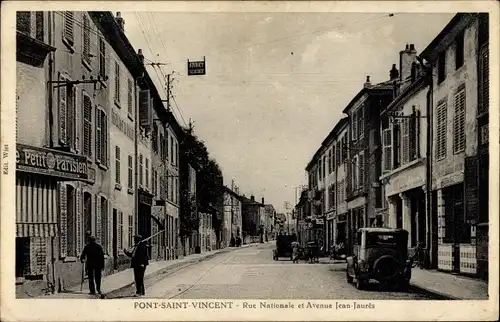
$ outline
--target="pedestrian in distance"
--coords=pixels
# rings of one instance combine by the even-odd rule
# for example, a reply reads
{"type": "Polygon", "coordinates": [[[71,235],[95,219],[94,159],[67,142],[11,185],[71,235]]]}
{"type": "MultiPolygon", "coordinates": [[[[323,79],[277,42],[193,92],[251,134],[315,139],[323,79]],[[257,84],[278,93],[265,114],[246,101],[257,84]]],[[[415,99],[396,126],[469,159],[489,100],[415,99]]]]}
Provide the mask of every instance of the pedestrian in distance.
{"type": "Polygon", "coordinates": [[[102,246],[97,243],[95,237],[88,235],[87,238],[87,245],[85,246],[80,258],[82,264],[86,258],[86,268],[88,276],[89,284],[89,288],[90,294],[95,295],[96,293],[96,288],[98,294],[102,294],[101,291],[101,272],[104,268],[104,252],[102,246]]]}
{"type": "Polygon", "coordinates": [[[148,251],[148,247],[144,241],[142,241],[142,236],[138,235],[134,235],[134,245],[131,251],[124,249],[124,253],[131,258],[131,266],[134,272],[134,278],[136,286],[136,292],[135,296],[145,295],[144,278],[146,267],[149,263],[148,251]]]}

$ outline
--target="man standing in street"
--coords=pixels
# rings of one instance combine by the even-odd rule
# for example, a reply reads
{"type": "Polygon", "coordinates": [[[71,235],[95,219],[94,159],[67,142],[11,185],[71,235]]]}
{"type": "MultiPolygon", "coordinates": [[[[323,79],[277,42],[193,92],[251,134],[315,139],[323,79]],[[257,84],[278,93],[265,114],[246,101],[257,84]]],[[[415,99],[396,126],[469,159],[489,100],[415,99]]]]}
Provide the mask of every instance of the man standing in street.
{"type": "Polygon", "coordinates": [[[134,276],[136,287],[136,296],[145,295],[144,278],[145,271],[148,264],[148,248],[146,244],[142,240],[142,236],[138,235],[134,235],[134,244],[132,251],[130,252],[124,248],[124,253],[131,258],[131,266],[134,271],[134,276]]]}
{"type": "Polygon", "coordinates": [[[83,264],[85,257],[86,259],[86,269],[88,274],[89,284],[89,288],[90,294],[95,295],[97,287],[97,293],[101,295],[101,272],[104,268],[104,252],[102,246],[97,243],[95,237],[88,235],[87,240],[88,242],[83,251],[80,259],[83,264]]]}

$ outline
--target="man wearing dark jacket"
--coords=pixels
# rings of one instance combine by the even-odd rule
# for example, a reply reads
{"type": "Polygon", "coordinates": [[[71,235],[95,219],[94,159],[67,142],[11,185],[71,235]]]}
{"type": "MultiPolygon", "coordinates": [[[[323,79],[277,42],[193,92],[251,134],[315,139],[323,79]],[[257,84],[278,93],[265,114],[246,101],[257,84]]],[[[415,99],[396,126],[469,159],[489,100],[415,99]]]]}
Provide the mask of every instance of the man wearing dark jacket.
{"type": "Polygon", "coordinates": [[[85,257],[86,259],[86,269],[88,274],[90,294],[94,295],[97,287],[97,292],[101,295],[101,272],[104,267],[104,252],[102,246],[97,243],[94,236],[88,236],[87,238],[88,242],[83,251],[80,259],[83,264],[85,257]]]}
{"type": "Polygon", "coordinates": [[[136,287],[136,296],[145,295],[144,278],[145,270],[149,260],[148,255],[148,248],[146,244],[142,240],[142,236],[136,235],[134,238],[134,242],[135,244],[131,252],[125,249],[124,248],[124,253],[131,258],[131,266],[134,271],[134,276],[136,287]]]}

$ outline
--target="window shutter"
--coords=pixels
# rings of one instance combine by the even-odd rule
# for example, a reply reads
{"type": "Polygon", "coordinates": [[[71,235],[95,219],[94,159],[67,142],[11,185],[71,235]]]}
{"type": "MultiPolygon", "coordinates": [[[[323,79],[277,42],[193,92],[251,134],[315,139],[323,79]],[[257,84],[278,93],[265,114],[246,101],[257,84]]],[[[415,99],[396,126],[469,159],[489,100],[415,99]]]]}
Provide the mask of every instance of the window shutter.
{"type": "Polygon", "coordinates": [[[455,95],[454,100],[454,113],[455,111],[454,120],[454,129],[453,144],[454,152],[459,152],[465,150],[465,89],[462,89],[455,95]]]}
{"type": "Polygon", "coordinates": [[[409,162],[409,157],[410,153],[409,148],[409,120],[410,119],[407,118],[403,119],[403,128],[401,137],[402,145],[402,164],[405,164],[409,162]]]}
{"type": "Polygon", "coordinates": [[[383,130],[383,171],[387,172],[392,170],[392,131],[391,127],[383,130]]]}
{"type": "Polygon", "coordinates": [[[64,259],[67,255],[67,188],[65,183],[59,183],[59,216],[60,238],[60,256],[64,259]]]}
{"type": "Polygon", "coordinates": [[[478,187],[479,169],[478,156],[465,157],[464,185],[465,209],[465,219],[467,223],[475,224],[479,218],[478,207],[478,187]]]}
{"type": "Polygon", "coordinates": [[[120,211],[118,213],[118,230],[117,243],[118,249],[122,249],[123,241],[122,242],[123,232],[123,213],[124,212],[120,211]]]}
{"type": "Polygon", "coordinates": [[[352,114],[352,123],[351,121],[352,129],[352,140],[355,141],[357,140],[357,127],[358,125],[357,114],[358,113],[354,112],[352,114]]]}
{"type": "Polygon", "coordinates": [[[84,145],[83,149],[84,151],[84,155],[89,156],[87,157],[92,157],[92,106],[90,98],[88,95],[83,95],[83,117],[84,121],[83,122],[84,145]]]}
{"type": "MultiPolygon", "coordinates": [[[[61,144],[65,145],[68,143],[67,124],[67,100],[68,86],[60,86],[59,89],[59,137],[61,144]]],[[[61,76],[59,81],[66,81],[68,80],[61,76]]]]}
{"type": "Polygon", "coordinates": [[[446,102],[445,102],[438,105],[437,112],[437,136],[436,153],[436,157],[438,160],[446,157],[447,133],[447,106],[446,102]]]}
{"type": "Polygon", "coordinates": [[[77,104],[81,103],[82,107],[83,107],[84,102],[83,101],[83,96],[82,98],[82,102],[78,102],[77,101],[77,96],[79,95],[76,95],[77,91],[75,87],[74,90],[74,96],[73,94],[75,104],[73,105],[75,106],[73,116],[74,114],[74,145],[75,151],[79,154],[81,150],[81,143],[80,138],[82,130],[83,116],[83,108],[77,108],[79,109],[76,108],[77,104]]]}
{"type": "Polygon", "coordinates": [[[150,104],[151,102],[150,95],[150,91],[148,90],[142,90],[140,91],[139,92],[139,124],[140,126],[145,128],[149,128],[150,124],[151,116],[150,118],[151,110],[150,104]]]}
{"type": "Polygon", "coordinates": [[[69,42],[70,46],[74,44],[74,12],[70,11],[65,11],[64,14],[64,18],[63,37],[69,42]]]}
{"type": "Polygon", "coordinates": [[[96,128],[95,138],[95,142],[96,156],[95,158],[97,162],[101,162],[101,148],[102,144],[101,131],[101,114],[100,109],[96,106],[95,112],[96,124],[95,128],[96,128]]]}
{"type": "Polygon", "coordinates": [[[109,134],[108,127],[108,121],[107,116],[108,115],[103,112],[101,112],[103,117],[102,124],[102,130],[103,144],[102,149],[104,153],[103,154],[104,162],[106,166],[109,166],[109,153],[110,149],[109,147],[108,132],[109,134]]]}
{"type": "Polygon", "coordinates": [[[107,232],[106,230],[107,243],[106,248],[108,252],[108,254],[112,254],[112,244],[111,242],[113,237],[112,234],[112,230],[111,228],[113,223],[112,208],[111,200],[107,200],[107,207],[106,211],[107,219],[106,224],[107,232]]]}
{"type": "Polygon", "coordinates": [[[364,154],[363,152],[359,154],[358,164],[359,162],[358,169],[359,174],[358,179],[358,187],[361,189],[365,188],[364,187],[364,169],[365,161],[364,154]]]}
{"type": "Polygon", "coordinates": [[[357,114],[358,114],[359,132],[359,136],[360,138],[364,136],[364,108],[363,104],[358,110],[357,114]]]}
{"type": "Polygon", "coordinates": [[[480,94],[479,92],[480,98],[480,109],[479,113],[487,112],[489,109],[489,51],[488,44],[484,44],[481,50],[480,59],[480,75],[479,80],[480,94]]]}
{"type": "Polygon", "coordinates": [[[132,80],[128,79],[128,112],[132,117],[133,113],[133,85],[132,80]]]}
{"type": "Polygon", "coordinates": [[[75,235],[76,241],[76,253],[77,257],[81,253],[83,249],[82,244],[82,233],[83,211],[83,206],[82,189],[77,187],[76,192],[76,223],[75,227],[76,231],[75,235]]]}
{"type": "Polygon", "coordinates": [[[90,53],[90,25],[88,16],[84,13],[83,14],[83,47],[83,54],[82,59],[90,65],[91,64],[90,53]]]}
{"type": "Polygon", "coordinates": [[[96,196],[96,202],[95,200],[96,210],[96,224],[95,222],[96,228],[96,238],[98,244],[103,245],[102,230],[102,226],[101,220],[102,216],[101,211],[101,198],[100,196],[96,196]]]}

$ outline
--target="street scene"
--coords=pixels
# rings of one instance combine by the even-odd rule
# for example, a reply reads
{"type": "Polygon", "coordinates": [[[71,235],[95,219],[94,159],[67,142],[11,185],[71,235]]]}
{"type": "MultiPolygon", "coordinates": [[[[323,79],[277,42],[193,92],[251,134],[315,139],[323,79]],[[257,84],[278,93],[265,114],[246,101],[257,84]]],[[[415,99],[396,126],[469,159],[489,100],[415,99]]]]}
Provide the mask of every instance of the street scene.
{"type": "Polygon", "coordinates": [[[16,34],[15,295],[22,299],[310,299],[339,300],[487,300],[489,281],[489,13],[261,13],[58,11],[16,11],[16,34]]]}

